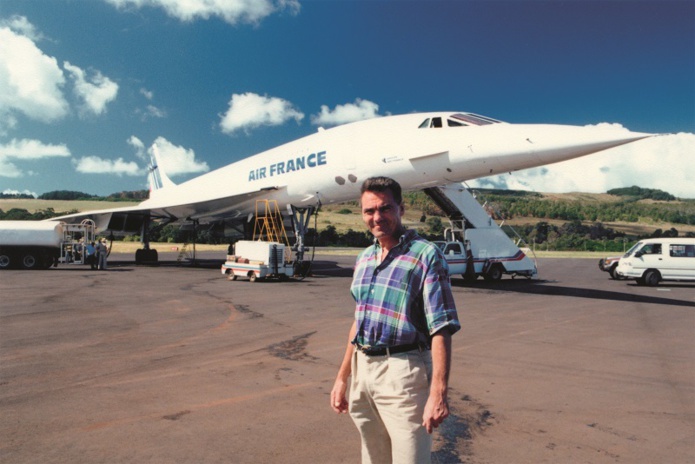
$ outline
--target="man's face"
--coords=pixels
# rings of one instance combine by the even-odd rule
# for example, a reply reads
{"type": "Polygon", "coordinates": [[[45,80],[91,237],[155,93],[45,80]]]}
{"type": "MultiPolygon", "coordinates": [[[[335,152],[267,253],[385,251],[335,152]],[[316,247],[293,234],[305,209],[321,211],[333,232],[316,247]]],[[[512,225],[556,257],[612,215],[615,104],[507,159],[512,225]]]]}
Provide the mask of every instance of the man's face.
{"type": "Polygon", "coordinates": [[[373,192],[367,191],[362,194],[361,200],[362,210],[362,217],[369,230],[380,242],[384,238],[389,239],[394,237],[396,233],[401,230],[401,219],[404,213],[403,207],[395,202],[391,191],[381,192],[373,192]]]}

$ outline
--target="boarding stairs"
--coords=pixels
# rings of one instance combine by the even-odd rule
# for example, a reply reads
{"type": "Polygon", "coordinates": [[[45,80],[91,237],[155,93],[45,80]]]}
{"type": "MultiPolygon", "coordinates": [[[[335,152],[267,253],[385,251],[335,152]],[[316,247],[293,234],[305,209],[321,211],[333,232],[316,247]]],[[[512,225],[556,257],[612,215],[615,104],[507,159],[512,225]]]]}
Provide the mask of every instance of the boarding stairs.
{"type": "Polygon", "coordinates": [[[472,251],[475,261],[477,274],[483,274],[494,265],[503,267],[504,273],[515,275],[535,276],[537,272],[537,263],[535,257],[531,259],[526,255],[528,248],[521,250],[518,245],[522,243],[521,237],[514,231],[517,240],[513,241],[495,221],[488,211],[492,207],[487,202],[482,205],[465,184],[450,184],[446,186],[428,188],[423,190],[444,213],[451,223],[451,236],[446,240],[459,240],[465,243],[472,251]]]}

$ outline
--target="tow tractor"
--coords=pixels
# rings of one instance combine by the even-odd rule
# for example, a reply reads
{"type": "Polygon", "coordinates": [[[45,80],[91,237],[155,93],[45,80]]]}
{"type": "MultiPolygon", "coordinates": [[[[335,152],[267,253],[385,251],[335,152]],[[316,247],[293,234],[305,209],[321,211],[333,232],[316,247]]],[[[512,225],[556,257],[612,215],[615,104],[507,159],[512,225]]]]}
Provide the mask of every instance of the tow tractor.
{"type": "Polygon", "coordinates": [[[236,280],[240,277],[246,277],[252,282],[263,279],[273,278],[284,281],[295,275],[304,276],[308,273],[307,262],[303,260],[304,251],[303,238],[308,226],[308,220],[315,210],[293,211],[293,228],[301,232],[297,237],[297,243],[295,247],[297,258],[292,260],[292,252],[282,216],[275,200],[257,200],[253,236],[257,240],[244,240],[236,242],[233,246],[232,254],[228,255],[225,263],[221,265],[221,273],[228,276],[228,280],[236,280]]]}
{"type": "Polygon", "coordinates": [[[286,245],[278,242],[256,241],[238,241],[234,246],[234,255],[227,255],[227,260],[221,267],[221,273],[228,276],[228,280],[236,280],[240,277],[247,277],[252,283],[259,279],[274,278],[281,280],[288,280],[294,273],[294,264],[285,258],[286,245]]]}

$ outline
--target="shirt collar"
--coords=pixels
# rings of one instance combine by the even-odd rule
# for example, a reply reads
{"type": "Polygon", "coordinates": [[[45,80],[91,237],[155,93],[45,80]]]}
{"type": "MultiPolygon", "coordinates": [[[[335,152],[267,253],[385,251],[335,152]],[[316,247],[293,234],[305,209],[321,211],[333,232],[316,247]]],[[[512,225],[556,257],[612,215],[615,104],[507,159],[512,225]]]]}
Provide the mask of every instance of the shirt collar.
{"type": "MultiPolygon", "coordinates": [[[[399,237],[398,244],[396,247],[401,247],[406,244],[410,242],[414,239],[417,234],[415,230],[403,228],[401,234],[399,237]]],[[[382,248],[378,240],[378,239],[374,238],[374,244],[375,250],[382,248]]]]}

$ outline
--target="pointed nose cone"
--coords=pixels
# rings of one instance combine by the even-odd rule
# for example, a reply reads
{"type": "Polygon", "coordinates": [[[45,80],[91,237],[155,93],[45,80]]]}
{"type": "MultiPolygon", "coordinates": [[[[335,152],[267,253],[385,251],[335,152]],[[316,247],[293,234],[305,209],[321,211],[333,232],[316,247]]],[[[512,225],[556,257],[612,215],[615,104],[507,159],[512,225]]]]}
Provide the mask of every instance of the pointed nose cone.
{"type": "Polygon", "coordinates": [[[575,126],[537,126],[529,132],[536,133],[527,139],[533,146],[532,150],[537,157],[545,163],[553,163],[587,155],[653,136],[653,134],[632,132],[621,128],[594,126],[579,127],[575,126]]]}

